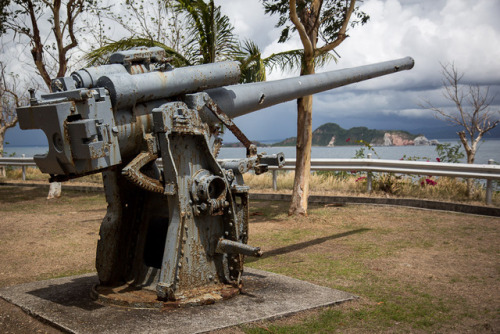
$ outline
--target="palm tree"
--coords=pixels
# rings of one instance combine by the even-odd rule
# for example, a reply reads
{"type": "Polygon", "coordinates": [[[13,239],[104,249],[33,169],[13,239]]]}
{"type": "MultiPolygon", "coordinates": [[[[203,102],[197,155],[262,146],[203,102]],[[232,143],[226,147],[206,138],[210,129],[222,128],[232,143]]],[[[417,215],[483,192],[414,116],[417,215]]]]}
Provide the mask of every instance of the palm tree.
{"type": "Polygon", "coordinates": [[[240,82],[244,83],[262,81],[266,81],[266,59],[262,58],[261,52],[258,46],[254,42],[249,40],[245,40],[241,46],[241,55],[236,58],[242,64],[240,65],[241,71],[241,77],[240,82]]]}
{"type": "Polygon", "coordinates": [[[214,1],[210,0],[207,4],[204,0],[177,0],[175,6],[177,11],[185,14],[186,21],[189,27],[188,33],[191,38],[186,42],[187,52],[187,57],[192,64],[202,64],[234,59],[241,55],[239,44],[233,33],[234,28],[230,23],[229,18],[221,13],[220,6],[215,6],[214,1]]]}
{"type": "Polygon", "coordinates": [[[106,63],[109,56],[114,52],[138,46],[157,46],[163,48],[172,59],[172,64],[177,67],[208,63],[238,58],[242,56],[239,44],[233,33],[234,27],[229,23],[229,18],[221,13],[220,6],[216,7],[213,0],[206,3],[202,0],[178,0],[174,1],[165,1],[164,6],[171,6],[175,14],[181,14],[188,28],[187,35],[191,37],[184,43],[183,50],[175,50],[157,39],[161,37],[146,31],[138,31],[138,35],[112,42],[89,53],[86,57],[89,65],[94,65],[106,63]]]}

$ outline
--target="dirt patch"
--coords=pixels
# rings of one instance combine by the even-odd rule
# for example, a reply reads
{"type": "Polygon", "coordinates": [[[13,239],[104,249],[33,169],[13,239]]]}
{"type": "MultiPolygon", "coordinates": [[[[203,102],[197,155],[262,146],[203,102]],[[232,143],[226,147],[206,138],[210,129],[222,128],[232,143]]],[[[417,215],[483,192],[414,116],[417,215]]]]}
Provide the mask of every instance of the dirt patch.
{"type": "MultiPolygon", "coordinates": [[[[498,312],[500,305],[500,257],[500,218],[494,218],[414,209],[360,205],[349,205],[342,207],[311,205],[309,217],[287,217],[288,204],[277,202],[251,202],[250,245],[263,247],[265,254],[260,260],[247,260],[249,266],[280,273],[314,283],[351,292],[361,297],[356,301],[332,308],[307,312],[275,321],[218,331],[218,333],[269,332],[291,328],[296,332],[344,332],[348,333],[387,332],[498,332],[500,328],[498,312]]],[[[2,186],[0,192],[0,287],[33,281],[94,271],[95,251],[100,223],[106,209],[104,194],[65,191],[59,200],[46,201],[47,190],[33,187],[20,188],[2,186]]],[[[23,333],[27,332],[58,333],[55,329],[41,323],[5,301],[0,300],[0,326],[5,333],[23,333]]]]}

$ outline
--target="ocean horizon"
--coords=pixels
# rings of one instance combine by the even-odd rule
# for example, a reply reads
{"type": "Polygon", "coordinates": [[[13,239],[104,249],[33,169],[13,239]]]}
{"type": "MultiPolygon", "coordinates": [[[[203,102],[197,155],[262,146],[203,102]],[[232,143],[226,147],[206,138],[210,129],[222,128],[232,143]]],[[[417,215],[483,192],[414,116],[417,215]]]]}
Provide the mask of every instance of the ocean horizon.
{"type": "MultiPolygon", "coordinates": [[[[373,146],[374,152],[364,148],[365,154],[370,153],[374,159],[398,160],[404,158],[418,158],[422,160],[436,161],[437,156],[436,146],[373,146]]],[[[350,146],[323,147],[313,146],[311,153],[313,159],[329,158],[346,159],[353,158],[358,150],[364,147],[360,146],[348,145],[350,146]]],[[[496,163],[500,163],[500,139],[496,138],[490,138],[482,141],[477,151],[475,164],[487,164],[489,159],[493,159],[496,163]]],[[[31,157],[37,154],[45,154],[48,150],[48,145],[37,145],[17,146],[9,144],[4,146],[5,156],[14,156],[21,157],[23,154],[27,157],[31,157]]],[[[231,159],[244,158],[246,154],[245,148],[239,148],[223,147],[220,152],[218,158],[221,159],[231,159]]],[[[273,154],[281,152],[285,153],[285,158],[295,158],[295,147],[258,147],[258,153],[265,152],[268,154],[273,154]]],[[[453,145],[460,144],[457,139],[440,139],[439,143],[450,143],[453,145]]],[[[465,158],[460,162],[466,162],[465,158]]]]}

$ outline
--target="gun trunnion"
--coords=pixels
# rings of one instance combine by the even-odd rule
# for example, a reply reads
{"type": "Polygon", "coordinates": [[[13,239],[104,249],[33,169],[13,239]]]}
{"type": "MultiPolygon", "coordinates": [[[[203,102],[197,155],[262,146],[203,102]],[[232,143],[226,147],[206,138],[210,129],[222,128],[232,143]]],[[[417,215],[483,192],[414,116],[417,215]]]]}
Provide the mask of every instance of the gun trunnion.
{"type": "Polygon", "coordinates": [[[173,69],[160,48],[138,48],[115,53],[110,58],[110,64],[78,70],[67,77],[53,79],[52,92],[38,99],[32,90],[30,106],[17,109],[21,129],[42,129],[48,138],[49,150],[47,154],[34,156],[35,161],[42,172],[50,174],[52,180],[64,180],[102,171],[108,209],[101,225],[96,258],[96,266],[100,283],[93,291],[97,299],[112,303],[143,307],[149,305],[174,306],[209,303],[237,294],[242,286],[241,278],[245,256],[261,256],[260,248],[248,246],[248,188],[243,181],[242,174],[249,171],[259,174],[267,171],[269,165],[281,166],[285,163],[283,154],[270,155],[258,154],[256,149],[231,120],[236,117],[277,104],[356,82],[412,68],[415,62],[409,57],[376,64],[268,82],[238,84],[240,72],[238,62],[225,62],[173,69]],[[217,155],[221,145],[221,124],[227,127],[247,147],[247,156],[241,159],[218,161],[217,155]],[[137,300],[138,293],[125,303],[123,297],[113,298],[124,286],[141,291],[146,299],[137,300]],[[155,162],[159,157],[162,162],[162,169],[155,162]]]}

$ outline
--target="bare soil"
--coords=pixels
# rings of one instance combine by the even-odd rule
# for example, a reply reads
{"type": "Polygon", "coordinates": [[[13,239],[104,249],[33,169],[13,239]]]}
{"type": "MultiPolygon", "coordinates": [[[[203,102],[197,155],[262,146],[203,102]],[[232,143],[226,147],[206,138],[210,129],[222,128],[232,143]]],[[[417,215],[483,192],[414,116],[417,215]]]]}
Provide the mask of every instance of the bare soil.
{"type": "MultiPolygon", "coordinates": [[[[249,266],[281,273],[318,284],[351,292],[360,296],[360,300],[335,307],[343,313],[367,312],[399,303],[408,309],[408,301],[415,301],[416,308],[426,308],[425,304],[444,303],[442,321],[439,314],[432,315],[433,324],[417,327],[409,320],[382,320],[378,323],[368,315],[341,328],[341,332],[365,333],[370,332],[500,332],[500,265],[499,256],[500,218],[402,208],[356,205],[341,207],[311,206],[309,217],[286,217],[286,203],[253,202],[251,206],[250,244],[262,247],[266,255],[260,261],[248,261],[249,266]]],[[[100,223],[106,209],[103,193],[90,193],[74,192],[64,189],[61,199],[46,201],[47,190],[42,188],[1,186],[0,191],[0,287],[94,271],[95,251],[100,223]]],[[[12,304],[0,299],[0,326],[2,333],[59,333],[55,329],[26,314],[12,304]]],[[[268,332],[272,326],[292,326],[320,316],[322,310],[303,313],[280,320],[218,331],[222,333],[239,333],[255,328],[268,332]]],[[[419,312],[408,313],[408,317],[418,317],[419,312]]],[[[395,317],[401,317],[396,309],[395,317]]]]}

